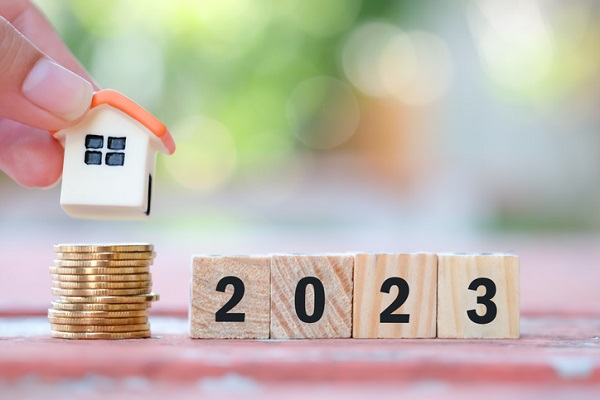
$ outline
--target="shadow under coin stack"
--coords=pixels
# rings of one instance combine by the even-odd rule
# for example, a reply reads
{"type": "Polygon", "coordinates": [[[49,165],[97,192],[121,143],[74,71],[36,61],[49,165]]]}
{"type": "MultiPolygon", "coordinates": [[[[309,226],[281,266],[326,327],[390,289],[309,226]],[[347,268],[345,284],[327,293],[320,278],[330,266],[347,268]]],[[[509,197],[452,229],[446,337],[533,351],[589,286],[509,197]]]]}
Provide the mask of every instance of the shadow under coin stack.
{"type": "Polygon", "coordinates": [[[155,256],[152,244],[79,245],[60,244],[54,246],[56,257],[54,264],[50,269],[52,276],[52,290],[54,295],[60,296],[58,300],[53,301],[48,313],[52,337],[71,339],[125,339],[150,337],[150,326],[148,320],[148,311],[152,302],[158,300],[159,296],[151,292],[152,281],[149,269],[155,256]]]}

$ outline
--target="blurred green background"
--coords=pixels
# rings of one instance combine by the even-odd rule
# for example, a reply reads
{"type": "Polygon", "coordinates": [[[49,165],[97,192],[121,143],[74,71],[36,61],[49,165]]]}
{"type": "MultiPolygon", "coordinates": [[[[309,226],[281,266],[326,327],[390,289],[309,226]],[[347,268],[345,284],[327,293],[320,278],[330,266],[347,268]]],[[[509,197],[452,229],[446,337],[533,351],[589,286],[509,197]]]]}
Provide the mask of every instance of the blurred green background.
{"type": "MultiPolygon", "coordinates": [[[[594,0],[418,1],[304,0],[147,1],[141,0],[37,0],[39,6],[101,87],[117,89],[149,110],[169,127],[179,148],[171,158],[159,154],[155,207],[156,226],[186,227],[269,224],[300,227],[397,227],[418,232],[532,231],[588,231],[600,228],[600,3],[594,0]]],[[[58,189],[28,192],[1,175],[0,221],[35,216],[39,204],[52,205],[44,209],[44,219],[62,224],[73,224],[58,208],[58,189]]]]}

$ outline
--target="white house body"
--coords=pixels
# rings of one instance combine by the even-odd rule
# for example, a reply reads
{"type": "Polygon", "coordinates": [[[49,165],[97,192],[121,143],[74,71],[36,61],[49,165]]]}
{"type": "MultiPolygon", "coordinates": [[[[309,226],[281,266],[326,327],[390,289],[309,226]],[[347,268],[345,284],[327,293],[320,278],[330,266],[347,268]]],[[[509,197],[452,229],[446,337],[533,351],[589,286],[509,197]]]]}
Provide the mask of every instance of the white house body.
{"type": "Polygon", "coordinates": [[[62,130],[53,135],[65,146],[65,152],[60,202],[66,213],[74,217],[108,219],[143,219],[149,216],[151,208],[152,177],[154,176],[156,151],[173,152],[174,146],[166,150],[164,140],[149,131],[148,127],[128,113],[110,104],[98,104],[90,110],[82,122],[73,127],[62,130]]]}

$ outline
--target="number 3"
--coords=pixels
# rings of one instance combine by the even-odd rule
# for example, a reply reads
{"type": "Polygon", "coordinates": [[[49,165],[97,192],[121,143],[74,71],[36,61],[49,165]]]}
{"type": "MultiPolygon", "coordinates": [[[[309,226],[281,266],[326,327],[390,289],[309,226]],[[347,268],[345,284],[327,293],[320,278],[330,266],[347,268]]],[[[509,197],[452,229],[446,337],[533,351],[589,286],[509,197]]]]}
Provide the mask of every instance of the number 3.
{"type": "Polygon", "coordinates": [[[495,303],[491,301],[496,293],[496,285],[490,278],[477,278],[471,282],[468,288],[469,290],[476,291],[480,286],[484,286],[486,292],[481,296],[477,296],[477,304],[483,304],[486,308],[486,313],[480,316],[475,309],[468,310],[467,313],[470,320],[478,324],[487,324],[493,321],[497,315],[497,307],[495,303]]]}

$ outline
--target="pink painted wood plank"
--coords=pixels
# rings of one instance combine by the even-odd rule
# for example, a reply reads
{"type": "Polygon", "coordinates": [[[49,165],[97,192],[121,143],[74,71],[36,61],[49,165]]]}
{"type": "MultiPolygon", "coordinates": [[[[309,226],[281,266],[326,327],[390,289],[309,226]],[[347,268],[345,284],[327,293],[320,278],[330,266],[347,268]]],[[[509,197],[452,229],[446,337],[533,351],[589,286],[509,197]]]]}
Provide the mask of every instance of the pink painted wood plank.
{"type": "MultiPolygon", "coordinates": [[[[429,380],[458,383],[505,383],[524,385],[568,384],[587,385],[600,385],[600,320],[596,318],[564,318],[537,317],[523,319],[521,340],[503,340],[382,339],[378,340],[336,339],[283,341],[221,340],[194,340],[185,335],[155,335],[152,339],[117,341],[70,341],[41,336],[29,338],[17,337],[0,337],[0,380],[14,382],[32,375],[46,382],[58,382],[65,379],[80,379],[93,375],[111,378],[142,377],[153,382],[177,382],[189,384],[206,377],[218,378],[232,374],[268,384],[308,382],[312,384],[325,383],[406,383],[429,380]]],[[[39,318],[40,325],[48,323],[39,318]]]]}

